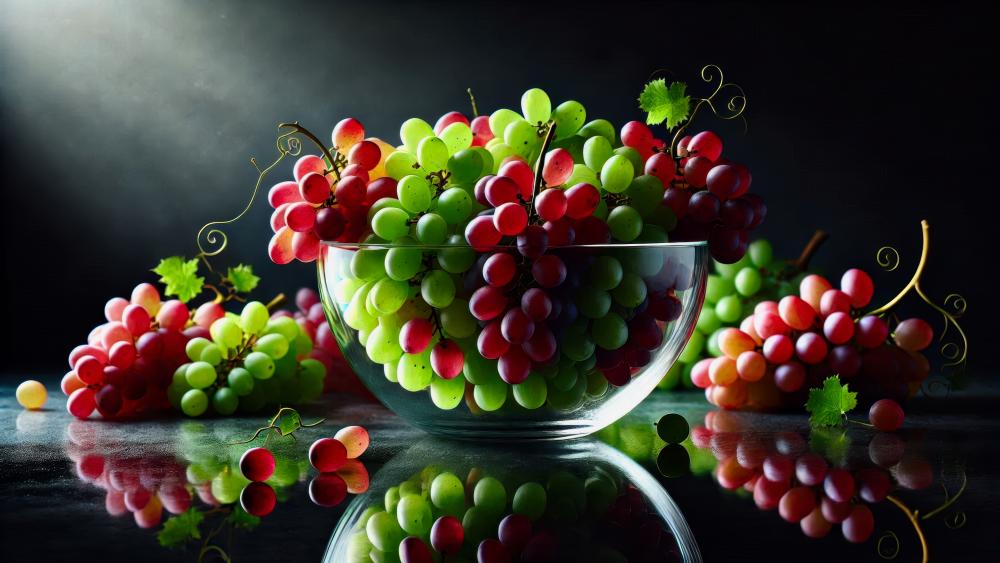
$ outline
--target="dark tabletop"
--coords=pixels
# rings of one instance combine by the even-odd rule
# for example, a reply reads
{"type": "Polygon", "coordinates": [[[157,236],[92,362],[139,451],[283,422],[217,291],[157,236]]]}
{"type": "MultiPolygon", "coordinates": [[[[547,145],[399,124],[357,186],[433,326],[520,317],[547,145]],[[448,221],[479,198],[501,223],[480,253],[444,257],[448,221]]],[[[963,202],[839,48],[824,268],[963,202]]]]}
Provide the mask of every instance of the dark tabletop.
{"type": "MultiPolygon", "coordinates": [[[[998,474],[996,464],[997,388],[978,387],[943,398],[924,398],[910,404],[904,429],[888,437],[854,423],[842,430],[810,432],[805,415],[712,412],[699,393],[655,393],[640,408],[591,440],[603,440],[638,462],[655,477],[679,507],[705,561],[885,561],[921,561],[922,551],[918,533],[901,506],[914,511],[931,561],[1000,561],[1000,543],[996,539],[998,474]],[[882,462],[896,486],[888,500],[872,505],[876,530],[866,543],[850,544],[836,527],[823,539],[808,539],[797,524],[785,523],[775,510],[761,511],[743,487],[726,490],[718,474],[731,456],[745,462],[750,446],[787,447],[790,442],[820,453],[832,463],[854,469],[882,462]],[[663,443],[655,437],[653,422],[666,412],[680,412],[692,425],[691,474],[677,478],[664,478],[657,469],[656,456],[663,443]],[[965,490],[941,511],[932,512],[961,490],[965,490]]],[[[108,477],[91,478],[95,458],[107,468],[141,467],[144,474],[184,471],[199,447],[213,447],[251,434],[267,415],[198,421],[169,418],[137,422],[77,421],[67,415],[56,377],[44,379],[50,396],[42,412],[25,412],[14,400],[14,384],[0,385],[0,537],[4,561],[80,561],[148,561],[197,561],[200,541],[172,548],[160,547],[157,534],[163,523],[141,521],[119,506],[109,506],[108,477]]],[[[317,561],[323,558],[338,520],[350,503],[353,495],[334,508],[323,508],[310,502],[309,483],[316,471],[308,471],[302,458],[299,480],[278,490],[278,506],[253,529],[227,528],[214,539],[233,561],[317,561]]],[[[329,395],[322,402],[300,409],[305,420],[326,416],[324,425],[300,431],[304,443],[349,424],[362,424],[371,432],[372,446],[361,458],[376,487],[379,469],[427,437],[378,405],[329,395]]],[[[438,447],[442,459],[463,455],[470,445],[450,442],[438,447]]],[[[501,464],[519,465],[518,446],[499,446],[501,464]]],[[[193,506],[208,509],[195,495],[193,506]]],[[[221,560],[208,552],[204,561],[221,560]]],[[[202,528],[208,532],[211,513],[202,528]]],[[[162,521],[173,516],[164,509],[162,521]]]]}

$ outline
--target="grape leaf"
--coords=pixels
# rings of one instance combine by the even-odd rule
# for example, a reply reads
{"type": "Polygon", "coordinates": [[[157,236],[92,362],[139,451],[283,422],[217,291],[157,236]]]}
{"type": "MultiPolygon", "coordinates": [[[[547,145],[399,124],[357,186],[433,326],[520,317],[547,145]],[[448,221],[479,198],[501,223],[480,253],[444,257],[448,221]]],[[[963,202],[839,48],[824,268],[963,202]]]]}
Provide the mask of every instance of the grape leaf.
{"type": "Polygon", "coordinates": [[[857,393],[849,391],[848,386],[840,383],[839,376],[834,375],[825,379],[822,388],[810,389],[808,398],[805,408],[810,414],[810,423],[812,427],[837,426],[843,423],[844,415],[856,407],[857,403],[856,397],[857,393]]]}
{"type": "Polygon", "coordinates": [[[196,508],[191,508],[179,515],[169,518],[165,521],[162,529],[157,534],[157,539],[160,545],[164,547],[174,547],[179,546],[192,539],[201,539],[199,527],[204,518],[204,514],[196,508]]]}
{"type": "Polygon", "coordinates": [[[809,440],[811,449],[820,453],[826,458],[836,465],[843,465],[846,460],[847,454],[851,445],[851,441],[845,429],[829,428],[815,428],[811,430],[809,440]]]}
{"type": "Polygon", "coordinates": [[[687,119],[690,109],[690,97],[685,94],[686,84],[682,82],[674,82],[668,87],[664,79],[656,79],[646,84],[639,98],[639,107],[647,113],[647,124],[655,125],[665,122],[668,129],[672,129],[687,119]]]}
{"type": "Polygon", "coordinates": [[[162,277],[158,280],[166,286],[165,294],[169,296],[175,296],[184,303],[201,293],[205,279],[197,275],[198,267],[198,258],[187,260],[180,256],[173,256],[162,260],[152,271],[162,277]]]}
{"type": "Polygon", "coordinates": [[[301,426],[301,418],[298,412],[292,409],[289,409],[280,416],[277,425],[280,435],[285,436],[291,434],[301,426]]]}
{"type": "Polygon", "coordinates": [[[226,276],[236,291],[243,293],[249,293],[259,284],[260,278],[253,273],[252,265],[239,264],[235,267],[229,267],[226,276]]]}
{"type": "Polygon", "coordinates": [[[237,503],[232,511],[227,518],[236,528],[251,529],[260,524],[261,518],[248,513],[237,503]]]}

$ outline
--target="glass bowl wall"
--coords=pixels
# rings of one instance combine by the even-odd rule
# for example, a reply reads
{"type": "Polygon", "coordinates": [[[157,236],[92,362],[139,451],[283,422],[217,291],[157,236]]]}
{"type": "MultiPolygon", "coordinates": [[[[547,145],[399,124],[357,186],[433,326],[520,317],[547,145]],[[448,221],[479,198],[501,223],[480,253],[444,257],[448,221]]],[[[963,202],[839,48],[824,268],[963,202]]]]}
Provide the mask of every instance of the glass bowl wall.
{"type": "MultiPolygon", "coordinates": [[[[368,491],[353,500],[337,524],[322,561],[329,563],[387,560],[398,560],[389,545],[383,553],[369,539],[367,521],[381,512],[407,494],[421,495],[431,510],[431,520],[450,513],[461,521],[466,529],[462,550],[444,561],[475,561],[478,542],[486,538],[497,538],[498,524],[505,515],[518,512],[532,520],[532,539],[519,556],[523,562],[590,561],[701,562],[700,549],[681,511],[658,481],[641,466],[617,450],[593,439],[542,446],[527,446],[514,449],[485,447],[467,443],[428,438],[397,455],[372,477],[368,491]],[[503,509],[490,514],[484,503],[477,505],[476,485],[486,478],[499,482],[506,496],[503,509]],[[464,503],[441,502],[447,481],[464,483],[464,503]],[[546,491],[539,503],[522,502],[532,489],[546,491]]],[[[427,534],[399,532],[392,545],[407,535],[416,535],[429,547],[427,534]]]]}
{"type": "Polygon", "coordinates": [[[570,438],[595,432],[629,412],[652,391],[686,345],[699,314],[704,296],[708,256],[706,243],[656,243],[573,246],[548,248],[546,255],[558,256],[566,267],[566,281],[545,290],[560,315],[545,321],[558,343],[552,361],[533,363],[534,395],[528,397],[500,379],[495,360],[485,360],[477,350],[477,338],[485,325],[466,314],[463,323],[453,323],[455,315],[430,309],[421,297],[421,277],[447,263],[455,290],[455,307],[465,307],[473,291],[481,286],[484,256],[503,251],[522,261],[521,273],[502,289],[509,305],[515,306],[528,289],[538,286],[530,271],[531,264],[513,247],[499,247],[459,260],[455,251],[472,252],[468,247],[412,245],[405,248],[420,251],[420,271],[407,281],[410,296],[398,313],[379,317],[369,296],[373,284],[386,277],[378,259],[402,247],[389,244],[328,244],[322,246],[318,263],[318,283],[327,318],[345,356],[363,383],[390,409],[411,424],[431,433],[455,438],[516,441],[570,438]],[[398,368],[404,361],[422,361],[404,355],[398,363],[373,361],[368,338],[373,333],[391,339],[407,316],[429,318],[463,349],[465,368],[450,385],[431,372],[426,355],[419,372],[427,377],[414,385],[411,376],[402,387],[398,368]],[[608,315],[630,324],[625,338],[620,332],[595,339],[596,325],[608,325],[608,315]],[[621,265],[621,283],[606,292],[608,263],[621,265]],[[632,318],[645,314],[645,339],[631,326],[632,318]],[[674,312],[663,314],[663,300],[668,296],[674,312]],[[461,337],[449,334],[449,326],[462,326],[461,337]],[[385,331],[372,331],[383,320],[390,327],[385,331]],[[656,318],[674,319],[648,324],[654,312],[656,318]],[[546,396],[539,404],[538,393],[546,396]]]}

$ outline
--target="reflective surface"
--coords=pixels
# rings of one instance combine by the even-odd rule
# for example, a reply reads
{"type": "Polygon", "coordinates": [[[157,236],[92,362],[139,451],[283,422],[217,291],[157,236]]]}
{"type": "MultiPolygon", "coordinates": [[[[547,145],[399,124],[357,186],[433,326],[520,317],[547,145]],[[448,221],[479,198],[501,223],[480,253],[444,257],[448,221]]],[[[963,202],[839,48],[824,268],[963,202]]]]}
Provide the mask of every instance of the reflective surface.
{"type": "MultiPolygon", "coordinates": [[[[803,416],[745,414],[710,411],[700,396],[655,395],[635,412],[589,439],[549,445],[481,448],[461,443],[434,441],[379,406],[350,404],[329,398],[302,411],[305,421],[325,413],[331,419],[314,429],[299,430],[299,441],[273,442],[278,468],[268,485],[277,497],[273,511],[257,520],[244,514],[239,499],[245,484],[233,467],[244,447],[227,444],[250,436],[264,420],[243,418],[190,421],[167,419],[125,424],[69,420],[59,394],[51,393],[44,412],[24,412],[13,400],[13,385],[0,386],[0,446],[0,536],[3,560],[75,560],[136,561],[240,561],[318,561],[334,549],[337,526],[348,532],[367,507],[384,498],[384,491],[432,465],[466,477],[473,467],[480,467],[512,489],[527,479],[548,485],[553,472],[565,470],[584,481],[603,474],[616,475],[617,492],[635,490],[642,501],[644,519],[657,522],[656,548],[641,551],[650,560],[702,560],[865,561],[921,561],[920,527],[930,561],[986,561],[1000,558],[992,527],[999,518],[997,500],[995,389],[982,389],[936,401],[917,401],[901,433],[881,434],[853,424],[839,431],[810,432],[803,416]],[[855,501],[871,508],[875,529],[867,541],[857,544],[846,541],[836,523],[822,539],[807,538],[800,524],[787,522],[751,491],[762,478],[764,459],[774,454],[797,458],[812,452],[830,468],[843,467],[855,475],[880,471],[891,485],[884,500],[869,503],[856,494],[855,501]],[[367,493],[341,491],[337,478],[318,479],[303,455],[311,440],[359,422],[372,433],[372,448],[360,458],[371,485],[367,493]],[[656,466],[664,448],[652,424],[668,411],[682,413],[691,425],[691,435],[681,447],[690,458],[689,472],[679,478],[664,478],[656,466]],[[199,519],[195,538],[190,519],[199,519]]],[[[615,531],[613,517],[593,541],[634,551],[651,536],[632,537],[615,531]]],[[[339,477],[355,492],[365,490],[360,467],[339,477]]],[[[819,485],[812,489],[817,500],[825,493],[819,485]]],[[[58,380],[45,378],[51,392],[58,380]]]]}

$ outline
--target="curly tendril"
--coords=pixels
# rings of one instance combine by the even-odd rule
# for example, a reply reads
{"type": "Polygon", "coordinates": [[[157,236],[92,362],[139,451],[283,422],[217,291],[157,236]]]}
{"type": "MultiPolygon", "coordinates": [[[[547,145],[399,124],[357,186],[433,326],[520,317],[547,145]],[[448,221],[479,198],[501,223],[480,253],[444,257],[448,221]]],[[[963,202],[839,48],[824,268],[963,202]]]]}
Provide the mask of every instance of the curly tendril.
{"type": "Polygon", "coordinates": [[[879,248],[876,254],[876,261],[879,266],[886,271],[889,272],[896,270],[900,265],[901,259],[899,252],[894,248],[890,246],[884,246],[879,248]]]}
{"type": "Polygon", "coordinates": [[[884,559],[889,560],[895,559],[898,555],[901,549],[901,543],[897,534],[894,531],[890,530],[883,533],[879,538],[876,545],[876,550],[879,556],[884,559]],[[888,544],[889,550],[885,549],[888,544]]]}
{"type": "MultiPolygon", "coordinates": [[[[696,101],[688,119],[678,128],[671,142],[671,154],[677,155],[676,147],[685,130],[693,121],[702,106],[707,106],[716,117],[725,120],[743,119],[745,133],[749,127],[744,115],[748,102],[746,94],[742,87],[737,84],[725,81],[724,73],[718,65],[710,64],[702,67],[699,76],[703,82],[715,86],[710,95],[702,98],[694,98],[696,101]],[[729,96],[724,106],[725,112],[720,112],[716,105],[716,98],[725,90],[732,94],[724,94],[723,97],[729,96]]],[[[666,69],[659,69],[653,73],[654,76],[662,71],[667,73],[666,69]]]]}

